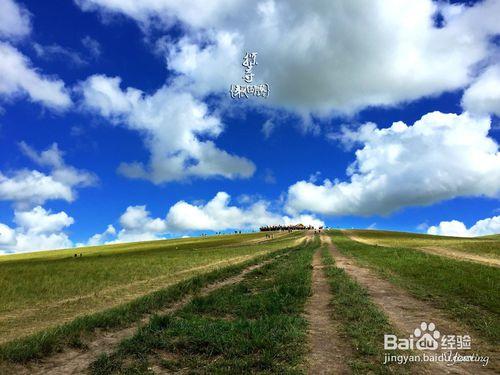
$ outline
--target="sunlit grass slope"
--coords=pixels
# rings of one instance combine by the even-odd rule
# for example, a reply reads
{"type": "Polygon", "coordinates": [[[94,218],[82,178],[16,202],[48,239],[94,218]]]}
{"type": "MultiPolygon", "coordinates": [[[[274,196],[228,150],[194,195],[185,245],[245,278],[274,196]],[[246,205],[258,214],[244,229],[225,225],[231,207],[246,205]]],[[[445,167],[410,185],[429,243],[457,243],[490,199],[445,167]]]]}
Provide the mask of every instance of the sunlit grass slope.
{"type": "Polygon", "coordinates": [[[246,275],[241,282],[218,289],[207,295],[197,297],[182,309],[172,314],[156,316],[133,336],[125,339],[114,354],[101,356],[92,366],[92,374],[147,374],[150,366],[157,364],[159,373],[177,372],[195,374],[300,374],[306,347],[307,322],[304,316],[304,305],[310,294],[311,276],[311,257],[320,244],[317,239],[304,246],[300,247],[246,275]]]}
{"type": "Polygon", "coordinates": [[[248,259],[291,244],[303,234],[297,233],[282,235],[266,241],[265,234],[255,233],[253,234],[231,235],[147,242],[52,251],[1,257],[0,270],[0,341],[4,341],[73,319],[77,316],[102,310],[128,301],[194,275],[230,264],[244,261],[248,259]],[[75,253],[83,253],[82,257],[74,257],[75,253]]]}
{"type": "Polygon", "coordinates": [[[55,259],[72,257],[76,254],[91,255],[110,255],[114,254],[147,251],[176,247],[192,247],[197,244],[201,247],[208,247],[222,245],[239,244],[243,241],[265,239],[265,235],[261,233],[250,233],[246,234],[241,234],[217,236],[180,238],[161,240],[137,242],[104,245],[100,246],[92,246],[58,250],[38,251],[0,256],[0,262],[7,262],[15,260],[46,259],[55,259]]]}
{"type": "MultiPolygon", "coordinates": [[[[500,338],[500,301],[498,297],[500,293],[500,272],[498,268],[469,262],[465,262],[426,253],[406,247],[400,246],[396,240],[393,246],[375,246],[352,240],[340,231],[329,231],[333,241],[341,252],[357,260],[360,264],[369,266],[373,268],[390,281],[406,289],[414,296],[427,301],[449,313],[463,323],[476,330],[477,335],[492,343],[497,343],[500,338]]],[[[401,234],[404,240],[406,234],[401,234]]]]}
{"type": "Polygon", "coordinates": [[[351,238],[369,244],[374,244],[382,246],[393,246],[415,248],[440,248],[460,251],[462,252],[487,256],[496,258],[500,258],[500,235],[469,238],[440,236],[401,232],[370,230],[345,230],[344,232],[351,238]]]}

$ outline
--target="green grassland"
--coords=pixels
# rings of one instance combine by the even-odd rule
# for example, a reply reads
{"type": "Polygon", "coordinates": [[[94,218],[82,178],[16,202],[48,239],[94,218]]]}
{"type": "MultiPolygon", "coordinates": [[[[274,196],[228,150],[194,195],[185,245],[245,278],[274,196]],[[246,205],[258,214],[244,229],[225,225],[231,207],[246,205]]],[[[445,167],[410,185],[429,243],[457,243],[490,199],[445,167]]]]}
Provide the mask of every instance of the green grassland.
{"type": "Polygon", "coordinates": [[[418,248],[439,248],[455,250],[467,253],[482,255],[500,259],[500,235],[469,238],[441,236],[401,232],[372,230],[345,230],[346,234],[351,237],[367,243],[381,245],[379,246],[418,248]]]}
{"type": "Polygon", "coordinates": [[[40,259],[42,260],[72,258],[74,254],[93,255],[97,256],[102,255],[115,255],[124,253],[141,252],[176,247],[186,248],[199,247],[199,248],[235,244],[239,244],[243,241],[258,240],[266,237],[261,233],[249,233],[247,234],[240,234],[217,236],[180,238],[161,240],[136,242],[115,244],[109,244],[98,246],[92,246],[58,250],[38,251],[0,256],[0,262],[5,262],[21,260],[33,260],[40,259]]]}
{"type": "Polygon", "coordinates": [[[398,245],[400,237],[406,238],[406,234],[396,235],[392,242],[388,238],[388,232],[383,233],[386,243],[392,243],[394,247],[386,247],[367,244],[351,240],[342,231],[330,231],[332,240],[341,252],[376,270],[384,277],[394,283],[403,287],[416,297],[425,300],[446,311],[452,316],[475,330],[477,334],[485,340],[496,345],[500,339],[500,273],[498,268],[462,261],[425,253],[398,245]]]}
{"type": "MultiPolygon", "coordinates": [[[[101,347],[106,351],[93,362],[90,369],[94,374],[150,374],[153,367],[158,372],[209,373],[306,373],[308,317],[304,315],[304,305],[311,293],[312,259],[314,251],[322,251],[323,268],[330,284],[332,322],[352,347],[352,355],[347,359],[353,373],[405,373],[414,369],[381,365],[383,332],[394,332],[382,308],[375,305],[366,290],[339,268],[326,246],[320,248],[319,238],[309,233],[310,242],[304,242],[306,231],[276,234],[271,240],[262,233],[168,240],[34,253],[0,257],[0,373],[16,364],[28,362],[36,367],[36,361],[69,347],[84,349],[97,332],[139,327],[116,347],[101,347]],[[198,294],[204,287],[238,275],[249,266],[263,263],[261,267],[242,275],[241,281],[214,289],[208,294],[198,294]],[[169,314],[158,311],[173,305],[188,296],[195,296],[188,304],[169,314]]],[[[380,276],[405,289],[414,296],[446,312],[451,319],[469,326],[473,334],[492,346],[500,343],[500,273],[498,268],[422,252],[417,247],[453,243],[464,251],[492,254],[497,252],[499,236],[491,236],[475,239],[464,239],[391,232],[359,231],[327,231],[338,250],[362,265],[374,269],[380,276]],[[373,244],[351,240],[350,234],[373,244]]]]}
{"type": "Polygon", "coordinates": [[[219,282],[238,274],[247,267],[281,256],[298,247],[291,247],[270,252],[264,255],[257,256],[243,262],[227,266],[189,278],[157,291],[147,294],[127,303],[99,312],[81,316],[67,323],[43,330],[28,336],[16,339],[0,346],[0,373],[6,372],[10,374],[9,363],[24,362],[43,358],[55,352],[61,351],[66,347],[73,347],[85,350],[86,345],[84,340],[90,336],[98,329],[106,330],[124,328],[132,324],[136,324],[146,315],[167,307],[188,295],[196,293],[209,284],[219,282]]]}
{"type": "Polygon", "coordinates": [[[159,366],[163,372],[181,370],[185,373],[281,373],[302,373],[303,356],[307,352],[305,343],[306,339],[307,322],[303,316],[304,305],[310,293],[312,253],[320,246],[317,238],[312,242],[289,253],[285,256],[247,274],[240,283],[218,289],[206,296],[196,298],[184,308],[173,314],[153,317],[148,325],[140,329],[136,335],[123,341],[117,352],[111,355],[103,354],[92,366],[93,374],[127,373],[148,374],[150,366],[159,366]]]}
{"type": "Polygon", "coordinates": [[[4,341],[72,320],[78,316],[103,310],[129,301],[195,275],[223,266],[243,261],[293,244],[303,233],[291,233],[267,241],[264,234],[257,234],[216,236],[191,239],[170,240],[53,251],[0,257],[0,339],[4,341]],[[82,257],[73,258],[75,252],[82,253],[82,257]]]}

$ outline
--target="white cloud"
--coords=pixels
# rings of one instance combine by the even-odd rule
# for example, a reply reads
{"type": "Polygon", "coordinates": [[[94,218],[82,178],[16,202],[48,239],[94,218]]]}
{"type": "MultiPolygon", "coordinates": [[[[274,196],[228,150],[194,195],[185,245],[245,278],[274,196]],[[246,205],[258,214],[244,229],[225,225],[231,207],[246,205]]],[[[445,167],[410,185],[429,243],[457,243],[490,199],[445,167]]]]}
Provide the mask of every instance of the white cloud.
{"type": "Polygon", "coordinates": [[[114,243],[133,242],[154,240],[163,238],[167,231],[167,225],[165,220],[160,218],[152,218],[145,206],[129,206],[124,213],[120,216],[119,221],[122,229],[118,233],[114,227],[110,225],[104,233],[95,235],[90,238],[88,245],[97,245],[107,243],[114,243]]]}
{"type": "MultiPolygon", "coordinates": [[[[120,228],[119,232],[113,225],[108,225],[107,229],[90,237],[86,243],[77,243],[76,246],[93,246],[108,243],[117,243],[156,240],[172,234],[180,234],[196,231],[213,231],[255,229],[262,225],[281,224],[285,225],[301,223],[305,225],[324,226],[324,222],[312,215],[287,216],[271,211],[269,201],[259,200],[241,207],[230,205],[230,197],[227,193],[219,192],[213,199],[204,204],[193,204],[181,201],[171,206],[165,218],[153,218],[145,206],[129,206],[119,218],[120,228]]],[[[74,219],[64,212],[52,213],[39,205],[29,210],[24,209],[14,210],[14,222],[18,227],[12,228],[0,222],[0,253],[33,251],[74,247],[74,245],[64,230],[74,223],[74,219]]]]}
{"type": "Polygon", "coordinates": [[[0,223],[0,246],[10,245],[14,245],[16,242],[16,235],[15,230],[6,225],[2,223],[0,223]]]}
{"type": "Polygon", "coordinates": [[[51,174],[55,180],[60,182],[70,187],[77,186],[83,187],[95,185],[97,177],[93,174],[84,170],[79,170],[66,164],[63,158],[63,152],[58,147],[57,143],[53,143],[48,149],[39,153],[24,142],[20,142],[20,148],[23,153],[39,166],[51,168],[52,170],[51,174]]]}
{"type": "Polygon", "coordinates": [[[15,39],[28,35],[31,31],[30,13],[23,7],[18,5],[12,0],[0,0],[0,37],[15,39]]]}
{"type": "Polygon", "coordinates": [[[500,216],[494,216],[496,217],[487,218],[477,221],[474,225],[469,228],[466,227],[464,223],[456,220],[439,222],[439,225],[429,227],[427,231],[428,234],[449,236],[466,237],[472,237],[496,234],[500,234],[500,216]]]}
{"type": "Polygon", "coordinates": [[[0,42],[0,94],[8,98],[23,95],[28,95],[32,101],[41,103],[53,109],[63,109],[70,106],[71,100],[64,86],[64,82],[58,79],[43,75],[36,69],[32,67],[28,58],[8,43],[0,42]]]}
{"type": "Polygon", "coordinates": [[[158,218],[154,219],[150,218],[150,213],[147,211],[145,206],[129,206],[124,214],[120,218],[120,223],[123,228],[130,231],[141,230],[149,232],[158,233],[165,232],[166,228],[166,224],[163,220],[158,218]]]}
{"type": "Polygon", "coordinates": [[[274,121],[270,120],[266,120],[266,121],[262,126],[262,133],[263,133],[265,138],[267,139],[270,138],[270,137],[276,128],[276,124],[274,121]]]}
{"type": "Polygon", "coordinates": [[[24,207],[37,204],[42,204],[48,200],[62,199],[71,202],[76,198],[76,188],[81,187],[90,186],[96,183],[97,179],[95,175],[86,171],[77,169],[66,164],[63,159],[62,154],[56,143],[46,150],[39,153],[26,144],[22,142],[20,145],[21,151],[39,166],[51,169],[49,174],[34,170],[23,169],[14,171],[8,174],[4,174],[0,171],[0,200],[5,200],[14,201],[18,207],[24,207]]]}
{"type": "Polygon", "coordinates": [[[243,2],[240,0],[213,0],[209,2],[202,0],[193,0],[188,4],[182,1],[161,0],[129,1],[101,0],[74,0],[82,9],[87,11],[101,8],[106,12],[117,12],[122,13],[132,18],[147,27],[152,22],[160,22],[167,26],[172,25],[173,17],[178,17],[183,22],[196,27],[205,27],[211,24],[216,24],[222,19],[235,11],[238,11],[243,2]]]}
{"type": "Polygon", "coordinates": [[[268,184],[276,184],[277,181],[274,173],[271,169],[267,168],[266,168],[264,172],[264,181],[268,184]]]}
{"type": "Polygon", "coordinates": [[[54,60],[63,60],[70,63],[75,66],[83,66],[88,64],[92,60],[96,60],[101,54],[101,47],[98,41],[88,36],[86,36],[80,40],[85,50],[80,52],[62,46],[57,44],[43,45],[37,43],[33,43],[33,48],[38,58],[49,61],[54,60]]]}
{"type": "Polygon", "coordinates": [[[165,218],[153,218],[144,206],[130,206],[120,218],[121,229],[114,238],[101,239],[100,234],[90,237],[94,244],[140,241],[159,239],[168,234],[177,234],[195,231],[213,231],[255,229],[261,226],[275,224],[296,224],[301,223],[305,225],[323,226],[324,222],[312,215],[287,216],[271,211],[269,202],[262,200],[257,201],[244,207],[239,207],[235,205],[230,205],[230,196],[224,192],[219,192],[211,200],[204,204],[196,204],[180,201],[171,206],[165,218]]]}
{"type": "Polygon", "coordinates": [[[42,206],[38,206],[28,211],[20,211],[16,210],[14,213],[14,221],[18,226],[14,229],[4,224],[0,223],[0,253],[33,251],[66,248],[72,247],[73,243],[63,231],[66,228],[74,223],[74,219],[64,212],[52,213],[46,210],[42,206]]]}
{"type": "Polygon", "coordinates": [[[170,45],[166,50],[166,58],[168,67],[173,70],[182,73],[194,83],[190,89],[199,94],[203,94],[213,91],[228,91],[231,83],[242,82],[243,69],[241,65],[242,54],[241,47],[241,38],[237,33],[222,31],[211,33],[200,40],[189,37],[182,38],[175,44],[170,45]],[[199,46],[203,41],[206,45],[203,47],[199,46]]]}
{"type": "Polygon", "coordinates": [[[85,47],[92,58],[96,59],[101,56],[102,51],[100,43],[98,41],[87,35],[81,40],[82,45],[85,47]]]}
{"type": "Polygon", "coordinates": [[[500,116],[500,63],[489,67],[484,71],[472,85],[465,90],[462,100],[462,105],[467,111],[480,114],[489,114],[491,113],[500,116]]]}
{"type": "Polygon", "coordinates": [[[85,246],[95,246],[100,245],[106,242],[111,240],[116,234],[116,230],[113,225],[108,225],[107,229],[102,233],[100,233],[96,234],[89,238],[88,242],[84,244],[85,243],[78,243],[77,245],[78,247],[85,246]]]}
{"type": "Polygon", "coordinates": [[[94,75],[81,84],[85,107],[100,114],[115,123],[123,125],[142,134],[146,145],[152,155],[147,166],[139,162],[123,163],[118,170],[127,177],[147,179],[157,184],[192,177],[204,177],[221,176],[226,178],[249,177],[254,173],[255,167],[249,160],[228,153],[218,148],[209,138],[215,138],[223,131],[223,125],[219,118],[209,112],[206,104],[196,99],[190,94],[181,90],[174,85],[168,87],[164,86],[152,95],[148,95],[134,88],[120,89],[121,80],[117,77],[113,78],[100,75],[94,75]]]}
{"type": "Polygon", "coordinates": [[[407,206],[427,205],[440,201],[460,196],[480,196],[497,197],[500,189],[500,154],[496,142],[488,136],[491,119],[474,117],[466,113],[459,115],[434,112],[425,115],[414,124],[409,126],[401,122],[394,122],[390,128],[379,129],[373,124],[369,123],[362,126],[356,131],[343,134],[347,142],[359,143],[363,146],[355,152],[356,160],[347,170],[349,181],[342,182],[325,180],[322,185],[300,180],[288,189],[287,207],[290,212],[308,211],[331,215],[362,215],[387,214],[407,206]]]}
{"type": "Polygon", "coordinates": [[[35,170],[19,170],[7,176],[0,172],[0,200],[8,200],[18,202],[26,202],[36,204],[41,204],[48,200],[59,199],[70,201],[74,200],[72,188],[56,180],[51,176],[35,170]]]}
{"type": "Polygon", "coordinates": [[[33,46],[35,52],[39,58],[47,60],[60,59],[72,64],[79,66],[86,65],[87,61],[78,53],[74,51],[64,47],[56,44],[48,45],[41,45],[38,43],[34,43],[33,46]]]}
{"type": "Polygon", "coordinates": [[[14,222],[20,227],[24,228],[25,231],[31,234],[36,234],[57,232],[73,224],[75,220],[64,212],[60,212],[56,214],[51,214],[39,205],[30,211],[15,211],[14,222]]]}
{"type": "Polygon", "coordinates": [[[16,246],[8,250],[13,250],[18,253],[23,252],[49,250],[62,249],[69,248],[73,247],[73,243],[65,233],[61,232],[59,233],[55,233],[34,235],[21,233],[17,234],[17,239],[16,246]]]}
{"type": "Polygon", "coordinates": [[[138,21],[142,26],[169,27],[178,19],[186,26],[186,34],[167,50],[168,67],[193,81],[192,90],[199,92],[226,92],[231,83],[241,81],[241,60],[244,51],[257,51],[259,64],[255,69],[256,79],[271,84],[271,94],[268,100],[261,103],[287,108],[302,114],[312,111],[321,114],[335,112],[352,113],[369,106],[392,105],[464,87],[470,82],[471,70],[479,63],[490,57],[493,49],[489,37],[500,32],[497,16],[500,12],[500,1],[486,0],[472,6],[454,5],[428,0],[344,0],[338,1],[266,0],[255,3],[241,0],[194,1],[152,0],[138,2],[107,0],[76,0],[82,9],[124,14],[138,21]],[[444,19],[443,27],[436,27],[432,19],[440,11],[444,19]]]}
{"type": "Polygon", "coordinates": [[[27,144],[24,142],[20,142],[19,146],[21,151],[34,162],[40,166],[58,168],[63,168],[65,165],[62,153],[59,149],[57,144],[53,143],[47,150],[42,151],[39,153],[27,144]]]}
{"type": "Polygon", "coordinates": [[[321,226],[324,222],[309,215],[305,215],[293,217],[285,216],[280,215],[269,210],[269,203],[265,201],[260,200],[244,208],[230,205],[230,196],[224,192],[218,192],[214,198],[205,204],[197,205],[191,204],[184,201],[179,201],[171,207],[167,215],[167,224],[170,230],[176,232],[200,230],[206,230],[217,231],[229,229],[254,229],[264,225],[277,224],[296,224],[301,222],[305,225],[321,226]]]}
{"type": "Polygon", "coordinates": [[[269,220],[269,215],[266,205],[261,202],[255,203],[251,207],[244,211],[235,206],[229,206],[230,197],[227,193],[219,192],[215,197],[204,205],[193,205],[183,201],[178,202],[170,208],[167,217],[168,222],[171,228],[178,231],[201,230],[223,230],[229,228],[233,228],[238,229],[247,227],[250,225],[257,226],[260,224],[253,220],[269,220]]]}

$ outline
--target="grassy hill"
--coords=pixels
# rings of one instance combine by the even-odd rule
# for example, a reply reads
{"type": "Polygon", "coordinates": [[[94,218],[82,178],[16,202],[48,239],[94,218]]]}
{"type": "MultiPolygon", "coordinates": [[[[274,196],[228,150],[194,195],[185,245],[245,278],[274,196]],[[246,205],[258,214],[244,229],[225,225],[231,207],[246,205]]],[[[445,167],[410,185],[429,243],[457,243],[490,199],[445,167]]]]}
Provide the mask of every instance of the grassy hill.
{"type": "MultiPolygon", "coordinates": [[[[424,321],[435,323],[443,334],[471,335],[474,351],[491,357],[490,372],[500,371],[498,341],[500,336],[499,269],[476,259],[498,256],[500,236],[466,239],[397,232],[358,230],[331,230],[318,234],[313,231],[274,234],[272,238],[263,233],[168,240],[72,249],[5,256],[0,261],[0,374],[91,373],[96,374],[209,373],[319,373],[329,368],[332,373],[442,373],[447,364],[430,363],[423,372],[420,364],[385,363],[384,335],[391,332],[406,338],[424,321]],[[449,256],[450,248],[464,255],[458,259],[449,256]],[[431,248],[443,251],[428,253],[431,248]]],[[[480,364],[465,364],[465,373],[478,373],[483,370],[480,364]]]]}
{"type": "Polygon", "coordinates": [[[441,236],[402,232],[375,230],[345,230],[344,232],[352,239],[369,244],[375,244],[381,246],[393,246],[413,248],[438,248],[455,250],[461,252],[491,257],[500,259],[500,235],[487,236],[470,238],[441,236]]]}
{"type": "Polygon", "coordinates": [[[240,262],[290,244],[297,238],[297,234],[288,234],[268,241],[262,233],[230,235],[156,241],[111,245],[0,256],[0,295],[0,342],[68,321],[82,315],[102,310],[127,302],[181,280],[221,267],[240,262]]]}

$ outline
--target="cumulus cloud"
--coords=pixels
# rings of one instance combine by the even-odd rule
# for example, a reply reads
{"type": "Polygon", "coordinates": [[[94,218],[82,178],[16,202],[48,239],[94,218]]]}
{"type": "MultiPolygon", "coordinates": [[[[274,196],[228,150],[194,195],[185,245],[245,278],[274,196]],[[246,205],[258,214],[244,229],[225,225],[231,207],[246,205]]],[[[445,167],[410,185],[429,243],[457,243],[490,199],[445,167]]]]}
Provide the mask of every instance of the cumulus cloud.
{"type": "Polygon", "coordinates": [[[229,153],[218,148],[211,139],[216,138],[223,131],[223,125],[218,117],[209,113],[206,104],[198,100],[190,94],[181,90],[174,85],[162,87],[152,95],[148,95],[135,88],[120,89],[120,78],[94,75],[81,84],[84,105],[87,109],[98,113],[112,122],[139,132],[144,137],[144,141],[151,154],[148,165],[139,162],[123,163],[118,170],[127,177],[147,179],[156,184],[193,177],[203,177],[221,176],[228,178],[249,177],[254,173],[255,167],[249,160],[229,153]]]}
{"type": "Polygon", "coordinates": [[[31,234],[51,233],[56,232],[74,223],[74,219],[70,217],[64,212],[60,212],[56,214],[51,214],[39,205],[30,211],[15,211],[14,221],[18,226],[23,228],[31,234]]]}
{"type": "Polygon", "coordinates": [[[21,142],[20,147],[21,151],[36,164],[41,167],[48,169],[50,172],[46,173],[36,170],[30,170],[26,169],[16,170],[5,174],[0,171],[0,200],[5,200],[12,201],[19,207],[23,207],[41,204],[49,200],[61,199],[70,202],[76,198],[76,188],[90,186],[96,183],[97,177],[92,173],[82,170],[77,169],[72,166],[67,165],[63,159],[63,154],[55,143],[49,148],[39,153],[25,143],[21,142]]]}
{"type": "Polygon", "coordinates": [[[489,66],[465,91],[462,100],[462,105],[467,111],[479,114],[494,114],[500,117],[500,64],[489,66]]]}
{"type": "Polygon", "coordinates": [[[420,1],[404,0],[347,0],[337,1],[265,0],[255,3],[242,0],[191,1],[187,7],[185,1],[153,0],[137,3],[108,0],[76,0],[83,10],[101,10],[107,14],[122,14],[132,18],[146,28],[150,26],[168,28],[178,20],[185,25],[186,34],[165,50],[168,67],[192,81],[192,89],[198,92],[226,92],[231,83],[241,81],[241,60],[244,51],[257,51],[259,64],[255,69],[257,80],[269,83],[272,89],[270,99],[261,103],[287,108],[300,113],[311,112],[320,114],[338,112],[349,114],[370,106],[391,105],[464,87],[470,82],[471,70],[479,63],[490,57],[494,48],[490,43],[490,36],[500,33],[500,27],[496,15],[500,13],[500,1],[486,0],[470,6],[424,0],[420,1]],[[439,28],[434,21],[437,14],[441,14],[443,21],[439,28]]]}
{"type": "Polygon", "coordinates": [[[111,240],[116,234],[117,233],[115,227],[112,225],[108,225],[108,226],[104,232],[100,233],[98,233],[89,238],[89,240],[85,243],[78,243],[77,246],[95,246],[100,245],[111,240]]]}
{"type": "Polygon", "coordinates": [[[484,235],[500,234],[500,216],[495,216],[490,218],[486,218],[478,221],[468,229],[463,222],[457,220],[445,221],[440,222],[439,225],[428,227],[427,234],[448,236],[467,237],[486,236],[484,235]]]}
{"type": "Polygon", "coordinates": [[[126,210],[124,214],[120,218],[120,224],[126,229],[133,230],[141,228],[154,231],[157,229],[160,231],[165,230],[164,222],[160,219],[150,219],[149,215],[150,215],[145,206],[129,206],[126,210]]]}
{"type": "Polygon", "coordinates": [[[0,37],[15,39],[28,35],[31,31],[30,13],[23,7],[11,0],[0,0],[0,37]]]}
{"type": "MultiPolygon", "coordinates": [[[[209,201],[203,204],[197,204],[180,201],[171,206],[164,218],[154,218],[144,205],[128,207],[118,220],[120,225],[119,230],[110,224],[104,232],[95,234],[89,238],[86,243],[77,243],[76,246],[92,246],[110,243],[117,243],[156,240],[167,236],[183,234],[196,231],[214,231],[256,229],[260,226],[274,224],[294,224],[301,223],[305,225],[324,226],[324,222],[313,215],[283,215],[272,210],[269,202],[262,200],[247,203],[243,206],[231,205],[229,195],[224,192],[219,192],[209,201]]],[[[0,222],[0,253],[20,252],[74,247],[74,245],[64,230],[76,221],[64,212],[53,213],[40,206],[29,209],[15,209],[13,222],[18,226],[14,228],[0,222]]],[[[51,160],[50,156],[42,159],[51,160]]]]}
{"type": "Polygon", "coordinates": [[[0,94],[8,98],[26,95],[33,101],[54,109],[63,109],[71,106],[71,99],[65,88],[64,81],[41,74],[37,69],[33,68],[28,58],[8,43],[0,42],[0,94]]]}
{"type": "Polygon", "coordinates": [[[202,230],[216,231],[230,229],[254,229],[264,225],[277,224],[293,224],[302,223],[305,225],[321,226],[325,223],[311,215],[302,215],[294,217],[283,216],[269,210],[269,203],[265,201],[260,200],[244,208],[230,205],[230,196],[224,192],[218,192],[214,198],[205,204],[197,205],[188,203],[184,201],[180,201],[171,207],[167,215],[167,220],[168,226],[171,230],[176,232],[202,230]]]}
{"type": "Polygon", "coordinates": [[[51,176],[35,170],[19,170],[7,176],[0,172],[0,199],[18,202],[26,202],[36,204],[41,204],[48,200],[61,199],[68,201],[73,201],[73,191],[70,187],[56,180],[51,176]]]}
{"type": "Polygon", "coordinates": [[[13,245],[17,244],[16,243],[16,234],[15,230],[11,228],[7,225],[2,223],[0,223],[0,246],[13,245]]]}
{"type": "Polygon", "coordinates": [[[40,206],[36,206],[32,210],[22,211],[16,210],[14,213],[14,221],[17,225],[16,229],[0,223],[0,254],[4,253],[54,249],[67,248],[74,246],[72,242],[64,231],[64,229],[73,224],[75,220],[64,212],[52,213],[40,206]]]}
{"type": "MultiPolygon", "coordinates": [[[[302,215],[292,216],[282,215],[270,209],[270,202],[259,200],[241,207],[230,204],[230,196],[224,192],[219,192],[209,201],[204,204],[196,204],[180,201],[171,206],[165,218],[153,218],[145,206],[129,206],[119,220],[122,228],[117,234],[115,238],[108,238],[104,241],[95,235],[91,239],[99,238],[103,242],[113,243],[152,240],[162,238],[167,234],[178,234],[196,231],[212,231],[256,229],[261,226],[273,224],[284,224],[284,225],[301,223],[305,225],[323,226],[324,222],[312,215],[302,215]]],[[[93,244],[98,244],[94,240],[93,244]]]]}
{"type": "MultiPolygon", "coordinates": [[[[71,99],[65,87],[64,82],[59,79],[43,74],[33,66],[30,60],[11,44],[5,41],[0,41],[0,95],[7,99],[23,96],[27,96],[34,102],[38,102],[50,108],[60,110],[71,106],[71,99]]],[[[30,13],[22,6],[11,0],[0,0],[0,39],[7,39],[13,42],[31,33],[30,13]]],[[[76,59],[78,55],[55,45],[43,47],[35,42],[34,47],[38,56],[44,57],[59,54],[76,59]]]]}
{"type": "Polygon", "coordinates": [[[344,142],[362,145],[355,153],[356,160],[347,169],[348,181],[326,180],[321,184],[301,180],[288,189],[287,207],[290,212],[308,211],[331,215],[361,215],[388,214],[406,206],[428,205],[440,201],[460,196],[480,196],[497,197],[500,191],[500,155],[497,144],[488,134],[490,127],[490,119],[486,117],[475,117],[465,113],[459,115],[434,112],[425,115],[411,126],[397,121],[390,128],[379,129],[372,122],[361,126],[358,130],[344,133],[344,142]]]}
{"type": "Polygon", "coordinates": [[[132,242],[147,241],[161,239],[166,235],[168,230],[166,221],[161,218],[152,218],[150,213],[145,206],[129,206],[124,213],[120,216],[119,221],[121,228],[118,232],[113,225],[108,225],[107,229],[102,233],[98,233],[90,237],[86,243],[80,243],[76,246],[93,246],[106,244],[132,242]]]}

